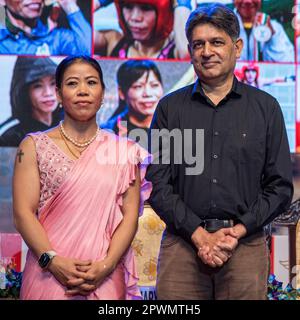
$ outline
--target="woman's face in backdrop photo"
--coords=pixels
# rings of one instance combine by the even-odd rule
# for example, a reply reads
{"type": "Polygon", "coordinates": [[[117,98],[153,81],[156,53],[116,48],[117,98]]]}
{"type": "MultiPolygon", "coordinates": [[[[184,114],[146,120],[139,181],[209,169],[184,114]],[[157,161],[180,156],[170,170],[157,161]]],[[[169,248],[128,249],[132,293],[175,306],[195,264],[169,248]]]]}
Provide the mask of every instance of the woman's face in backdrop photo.
{"type": "Polygon", "coordinates": [[[143,41],[150,40],[156,25],[156,21],[157,15],[155,10],[153,6],[144,4],[133,4],[125,4],[122,9],[124,20],[130,32],[133,39],[139,41],[143,41]]]}
{"type": "Polygon", "coordinates": [[[57,101],[55,89],[55,78],[53,75],[49,75],[42,78],[34,82],[29,85],[29,96],[31,103],[32,107],[32,111],[33,117],[38,119],[37,115],[41,114],[45,114],[52,113],[56,108],[58,103],[57,101]]]}
{"type": "Polygon", "coordinates": [[[129,110],[133,110],[136,113],[146,116],[153,115],[154,112],[159,101],[163,94],[163,88],[161,82],[157,78],[154,72],[152,70],[148,72],[145,72],[140,78],[131,85],[127,93],[123,98],[129,106],[129,110]]]}

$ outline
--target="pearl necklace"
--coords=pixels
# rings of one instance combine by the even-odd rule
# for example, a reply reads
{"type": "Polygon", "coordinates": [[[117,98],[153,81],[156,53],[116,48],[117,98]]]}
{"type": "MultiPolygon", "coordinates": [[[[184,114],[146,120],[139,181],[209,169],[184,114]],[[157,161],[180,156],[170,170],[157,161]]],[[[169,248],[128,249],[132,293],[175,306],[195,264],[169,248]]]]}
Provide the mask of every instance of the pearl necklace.
{"type": "Polygon", "coordinates": [[[61,120],[60,125],[60,130],[63,136],[69,141],[76,146],[81,148],[85,147],[89,145],[94,141],[98,134],[100,130],[97,127],[96,133],[92,138],[83,143],[80,143],[78,142],[67,134],[63,126],[63,122],[61,120]]]}
{"type": "MultiPolygon", "coordinates": [[[[73,152],[71,148],[70,148],[66,139],[63,135],[60,129],[60,134],[65,144],[72,155],[77,159],[79,158],[79,156],[73,152]]],[[[79,151],[78,149],[78,152],[80,153],[80,157],[82,153],[85,149],[83,151],[79,151]]]]}

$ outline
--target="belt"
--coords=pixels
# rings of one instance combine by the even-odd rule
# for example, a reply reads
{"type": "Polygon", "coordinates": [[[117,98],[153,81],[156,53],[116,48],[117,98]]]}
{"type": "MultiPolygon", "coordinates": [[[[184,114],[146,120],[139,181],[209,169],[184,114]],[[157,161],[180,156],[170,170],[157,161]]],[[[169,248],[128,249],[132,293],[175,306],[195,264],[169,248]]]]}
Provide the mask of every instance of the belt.
{"type": "Polygon", "coordinates": [[[204,222],[204,229],[210,233],[218,231],[219,229],[233,227],[235,224],[234,220],[229,219],[229,220],[211,219],[205,219],[204,222]]]}

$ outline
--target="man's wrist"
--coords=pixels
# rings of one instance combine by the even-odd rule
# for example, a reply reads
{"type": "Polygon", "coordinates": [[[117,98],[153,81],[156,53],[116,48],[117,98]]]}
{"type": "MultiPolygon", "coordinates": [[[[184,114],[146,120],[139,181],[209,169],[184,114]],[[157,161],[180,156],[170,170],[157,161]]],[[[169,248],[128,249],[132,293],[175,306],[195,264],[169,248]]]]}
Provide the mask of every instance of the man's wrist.
{"type": "Polygon", "coordinates": [[[197,249],[201,248],[203,245],[203,238],[205,234],[207,232],[202,226],[198,226],[196,230],[195,230],[191,236],[192,243],[196,246],[197,249]]]}
{"type": "Polygon", "coordinates": [[[237,234],[237,238],[239,239],[245,236],[246,236],[247,232],[247,230],[245,226],[243,224],[239,223],[240,224],[236,224],[233,228],[236,234],[237,234]]]}

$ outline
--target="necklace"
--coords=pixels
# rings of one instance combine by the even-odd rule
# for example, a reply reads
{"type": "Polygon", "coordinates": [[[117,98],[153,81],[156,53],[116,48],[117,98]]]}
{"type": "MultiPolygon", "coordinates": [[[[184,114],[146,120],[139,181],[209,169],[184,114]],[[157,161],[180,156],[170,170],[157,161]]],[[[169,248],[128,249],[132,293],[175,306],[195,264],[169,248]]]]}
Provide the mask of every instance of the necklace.
{"type": "Polygon", "coordinates": [[[76,146],[79,147],[85,147],[89,145],[94,141],[98,134],[99,130],[99,128],[97,128],[96,133],[92,138],[83,143],[80,143],[68,135],[65,130],[63,126],[63,122],[61,120],[60,125],[60,130],[62,134],[65,138],[76,146]]]}
{"type": "MultiPolygon", "coordinates": [[[[60,129],[60,134],[65,144],[72,155],[77,159],[79,158],[79,156],[73,152],[71,148],[69,146],[66,139],[63,135],[61,130],[60,129]]],[[[85,149],[81,151],[77,150],[80,154],[80,157],[82,153],[85,149]]]]}

